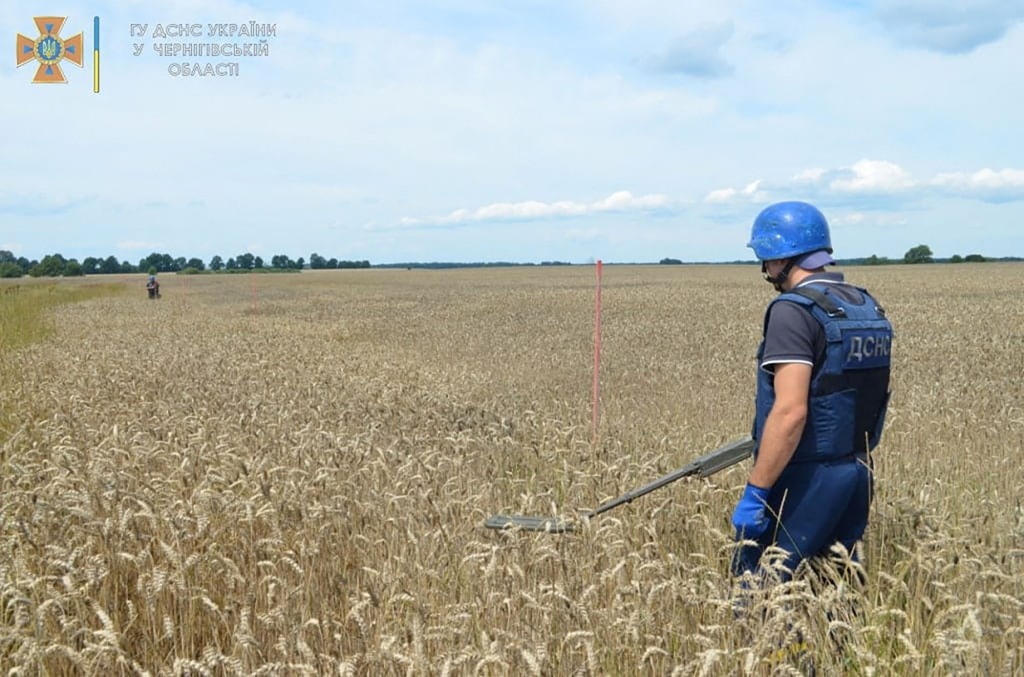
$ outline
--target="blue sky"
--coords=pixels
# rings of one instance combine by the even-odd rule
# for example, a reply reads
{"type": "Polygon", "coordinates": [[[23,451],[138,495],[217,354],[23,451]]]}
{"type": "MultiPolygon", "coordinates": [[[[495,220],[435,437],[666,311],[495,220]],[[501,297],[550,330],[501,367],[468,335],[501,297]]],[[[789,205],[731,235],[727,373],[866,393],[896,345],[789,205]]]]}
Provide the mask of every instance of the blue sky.
{"type": "Polygon", "coordinates": [[[0,247],[33,259],[57,251],[67,256],[114,256],[134,262],[153,251],[188,257],[283,254],[372,261],[585,261],[729,260],[753,258],[745,246],[753,218],[765,204],[787,198],[817,203],[830,220],[837,256],[898,256],[924,242],[937,254],[1024,255],[1024,1],[868,0],[850,2],[606,0],[552,2],[464,0],[301,2],[168,0],[163,3],[6,1],[0,6],[0,25],[11,55],[18,32],[35,38],[35,15],[68,16],[62,37],[85,31],[85,68],[63,63],[69,84],[31,84],[36,65],[0,64],[0,126],[4,149],[0,172],[0,247]],[[176,42],[252,44],[258,39],[208,37],[208,25],[253,22],[275,25],[266,57],[161,57],[153,46],[176,42]],[[238,76],[181,77],[170,74],[181,63],[238,62],[238,76]],[[92,93],[92,17],[101,18],[101,92],[92,93]],[[154,38],[155,26],[202,24],[202,38],[154,38]],[[131,24],[147,24],[147,36],[131,36],[131,24]]]}

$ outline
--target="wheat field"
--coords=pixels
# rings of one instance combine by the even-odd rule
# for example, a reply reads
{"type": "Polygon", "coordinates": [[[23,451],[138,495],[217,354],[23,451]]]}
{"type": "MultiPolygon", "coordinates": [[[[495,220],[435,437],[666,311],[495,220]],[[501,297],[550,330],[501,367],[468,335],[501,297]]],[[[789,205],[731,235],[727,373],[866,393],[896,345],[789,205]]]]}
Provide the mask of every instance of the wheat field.
{"type": "Polygon", "coordinates": [[[287,275],[162,276],[162,300],[146,300],[142,275],[118,278],[129,290],[49,309],[50,336],[3,352],[0,381],[0,671],[16,675],[668,675],[801,674],[811,663],[818,674],[1024,674],[1024,272],[1017,263],[848,268],[849,278],[875,292],[895,325],[893,402],[876,463],[876,495],[864,555],[865,586],[829,580],[829,569],[757,591],[740,612],[728,565],[732,548],[729,515],[745,481],[746,463],[706,480],[682,480],[561,535],[487,530],[482,521],[496,513],[573,517],[749,432],[753,412],[754,358],[764,308],[773,293],[754,266],[608,266],[604,267],[600,425],[592,430],[595,268],[586,266],[490,269],[313,271],[287,275]]]}

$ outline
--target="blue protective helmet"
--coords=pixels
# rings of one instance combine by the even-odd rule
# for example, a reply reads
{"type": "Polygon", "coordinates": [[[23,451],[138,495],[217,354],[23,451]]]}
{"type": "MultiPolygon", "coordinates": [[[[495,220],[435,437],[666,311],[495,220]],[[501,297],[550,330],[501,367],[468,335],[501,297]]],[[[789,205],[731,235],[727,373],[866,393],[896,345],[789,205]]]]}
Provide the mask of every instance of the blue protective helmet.
{"type": "Polygon", "coordinates": [[[829,228],[826,218],[819,210],[809,203],[798,201],[787,201],[773,204],[762,210],[753,223],[750,241],[747,246],[753,249],[758,258],[764,261],[790,258],[804,253],[822,250],[832,252],[829,228]]]}

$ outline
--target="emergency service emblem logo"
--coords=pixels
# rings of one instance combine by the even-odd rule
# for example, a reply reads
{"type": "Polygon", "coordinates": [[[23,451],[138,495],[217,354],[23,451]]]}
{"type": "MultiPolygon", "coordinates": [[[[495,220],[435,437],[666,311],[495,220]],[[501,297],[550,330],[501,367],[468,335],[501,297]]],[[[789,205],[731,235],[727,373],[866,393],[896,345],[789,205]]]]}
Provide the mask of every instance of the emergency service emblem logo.
{"type": "Polygon", "coordinates": [[[20,67],[34,60],[39,64],[32,83],[67,83],[61,66],[62,62],[66,61],[83,68],[84,48],[84,32],[66,39],[61,38],[60,33],[66,21],[66,17],[35,17],[34,21],[38,30],[38,37],[33,39],[21,34],[17,34],[16,49],[16,64],[20,67]]]}

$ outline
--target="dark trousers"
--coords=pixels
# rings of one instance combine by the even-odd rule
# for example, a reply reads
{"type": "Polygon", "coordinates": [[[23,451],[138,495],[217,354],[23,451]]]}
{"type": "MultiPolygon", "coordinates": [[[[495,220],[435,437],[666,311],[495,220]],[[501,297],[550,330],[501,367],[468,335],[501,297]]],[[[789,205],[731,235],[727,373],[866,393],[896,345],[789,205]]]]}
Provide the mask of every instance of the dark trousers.
{"type": "Polygon", "coordinates": [[[850,458],[826,462],[792,463],[785,469],[769,495],[768,502],[771,524],[756,546],[744,546],[737,551],[732,564],[734,575],[740,575],[746,571],[758,572],[760,559],[766,547],[774,544],[788,553],[780,578],[787,580],[803,560],[826,555],[833,544],[841,542],[856,560],[854,545],[862,539],[867,525],[872,493],[872,474],[864,458],[850,458]]]}

